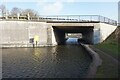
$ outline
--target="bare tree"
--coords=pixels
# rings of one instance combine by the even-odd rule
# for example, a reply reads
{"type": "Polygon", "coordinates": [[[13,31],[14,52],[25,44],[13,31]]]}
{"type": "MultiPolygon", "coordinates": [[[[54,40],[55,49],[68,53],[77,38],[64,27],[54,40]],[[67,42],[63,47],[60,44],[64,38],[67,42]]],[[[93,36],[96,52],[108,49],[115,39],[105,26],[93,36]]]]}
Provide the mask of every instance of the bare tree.
{"type": "Polygon", "coordinates": [[[0,8],[2,12],[2,16],[5,16],[7,12],[7,16],[18,16],[18,14],[22,16],[28,16],[29,13],[29,17],[38,17],[39,16],[37,11],[36,11],[32,9],[27,9],[23,10],[19,8],[16,7],[12,8],[11,12],[10,10],[10,14],[9,12],[6,8],[5,5],[0,5],[0,8]]]}
{"type": "Polygon", "coordinates": [[[22,9],[15,7],[11,10],[11,16],[17,16],[17,14],[22,14],[22,9]]]}
{"type": "Polygon", "coordinates": [[[38,15],[37,11],[30,9],[26,9],[22,12],[22,16],[23,14],[25,16],[29,14],[30,17],[37,17],[38,15]]]}
{"type": "Polygon", "coordinates": [[[6,13],[6,9],[5,5],[0,5],[0,10],[2,11],[2,15],[3,17],[6,13]]]}

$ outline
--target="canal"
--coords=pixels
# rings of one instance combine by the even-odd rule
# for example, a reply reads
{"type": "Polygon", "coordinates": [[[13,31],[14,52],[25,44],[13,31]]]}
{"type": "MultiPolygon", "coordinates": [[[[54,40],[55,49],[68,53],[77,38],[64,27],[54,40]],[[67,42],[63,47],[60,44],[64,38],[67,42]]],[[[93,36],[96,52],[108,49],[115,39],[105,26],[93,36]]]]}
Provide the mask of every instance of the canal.
{"type": "Polygon", "coordinates": [[[54,47],[49,47],[31,48],[10,48],[2,49],[2,74],[3,78],[82,78],[86,76],[88,69],[89,66],[92,61],[90,57],[87,53],[76,41],[77,40],[72,40],[71,42],[69,39],[66,45],[61,45],[54,47]]]}

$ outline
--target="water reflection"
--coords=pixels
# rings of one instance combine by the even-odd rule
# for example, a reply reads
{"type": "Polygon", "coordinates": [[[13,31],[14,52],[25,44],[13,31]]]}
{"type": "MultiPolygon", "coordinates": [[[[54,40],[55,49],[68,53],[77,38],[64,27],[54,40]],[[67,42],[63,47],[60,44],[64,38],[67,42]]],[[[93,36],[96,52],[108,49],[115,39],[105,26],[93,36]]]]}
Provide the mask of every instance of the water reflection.
{"type": "Polygon", "coordinates": [[[42,56],[43,55],[41,49],[37,48],[34,48],[33,51],[33,59],[37,61],[39,61],[39,60],[42,56]]]}
{"type": "Polygon", "coordinates": [[[29,48],[23,49],[25,48],[19,48],[3,49],[3,73],[4,71],[3,77],[8,78],[10,73],[11,77],[16,78],[16,76],[18,76],[24,78],[28,77],[28,75],[31,79],[32,77],[39,78],[72,78],[76,78],[85,77],[87,71],[90,63],[91,63],[91,59],[88,55],[86,51],[77,43],[76,44],[78,45],[74,45],[73,43],[77,41],[73,41],[72,44],[63,45],[61,45],[54,47],[49,47],[33,48],[29,48]],[[10,70],[10,71],[7,70],[11,69],[10,70]],[[9,75],[8,73],[9,71],[9,75]]]}

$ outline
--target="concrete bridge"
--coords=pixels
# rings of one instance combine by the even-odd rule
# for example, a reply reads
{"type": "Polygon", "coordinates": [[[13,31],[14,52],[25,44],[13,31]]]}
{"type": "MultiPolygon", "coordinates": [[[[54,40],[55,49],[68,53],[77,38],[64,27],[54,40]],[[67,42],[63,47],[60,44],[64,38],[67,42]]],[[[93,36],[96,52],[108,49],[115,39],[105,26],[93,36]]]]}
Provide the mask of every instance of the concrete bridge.
{"type": "Polygon", "coordinates": [[[0,22],[0,32],[1,43],[2,47],[32,47],[33,45],[31,42],[31,40],[37,36],[39,37],[37,44],[37,46],[54,46],[58,44],[64,44],[66,40],[65,37],[65,33],[81,33],[84,40],[90,44],[95,44],[103,42],[117,27],[117,21],[112,20],[108,18],[97,15],[92,16],[86,15],[88,16],[52,16],[42,17],[42,19],[32,20],[10,20],[12,19],[2,20],[0,22]],[[41,21],[42,20],[44,21],[41,21]]]}

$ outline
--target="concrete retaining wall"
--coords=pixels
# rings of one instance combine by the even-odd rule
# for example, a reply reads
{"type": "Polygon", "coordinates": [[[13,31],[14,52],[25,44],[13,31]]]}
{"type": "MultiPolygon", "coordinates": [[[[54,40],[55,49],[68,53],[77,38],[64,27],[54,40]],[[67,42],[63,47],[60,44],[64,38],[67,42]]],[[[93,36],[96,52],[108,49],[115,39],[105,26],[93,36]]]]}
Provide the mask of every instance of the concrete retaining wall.
{"type": "Polygon", "coordinates": [[[110,34],[114,32],[117,27],[117,26],[107,24],[103,23],[98,23],[100,24],[95,24],[94,27],[94,32],[93,37],[94,35],[93,39],[94,37],[93,41],[94,39],[94,44],[100,43],[104,41],[109,35],[110,37],[110,34]]]}
{"type": "Polygon", "coordinates": [[[100,41],[101,42],[105,40],[110,34],[114,32],[117,27],[117,26],[110,25],[108,24],[100,23],[100,33],[101,35],[100,36],[102,37],[100,41]]]}
{"type": "Polygon", "coordinates": [[[0,42],[0,46],[2,43],[2,47],[32,47],[33,45],[34,44],[30,43],[30,39],[35,38],[33,37],[38,36],[39,38],[37,47],[42,46],[53,46],[57,45],[57,44],[65,41],[64,37],[65,37],[64,33],[66,32],[63,32],[63,34],[57,30],[55,34],[55,29],[54,31],[53,26],[59,26],[64,29],[65,26],[69,28],[77,28],[73,26],[77,26],[78,30],[81,30],[81,29],[79,28],[84,27],[85,29],[82,28],[82,29],[81,33],[83,33],[83,36],[86,41],[91,43],[96,44],[104,41],[117,27],[118,26],[115,26],[103,23],[54,23],[38,22],[22,21],[0,21],[0,33],[1,31],[0,38],[3,40],[0,42]],[[89,29],[91,28],[92,25],[93,30],[89,29]],[[59,36],[58,34],[59,32],[59,36]],[[64,36],[61,36],[62,35],[64,36]]]}
{"type": "Polygon", "coordinates": [[[2,47],[31,47],[33,46],[31,42],[30,44],[30,40],[32,37],[33,39],[35,35],[39,36],[39,39],[37,47],[38,46],[47,46],[52,44],[50,40],[52,39],[50,38],[49,37],[51,33],[51,31],[49,31],[49,28],[51,27],[46,26],[46,23],[44,22],[33,22],[17,21],[2,21],[0,22],[1,26],[0,26],[2,29],[1,28],[2,36],[2,47]]]}

